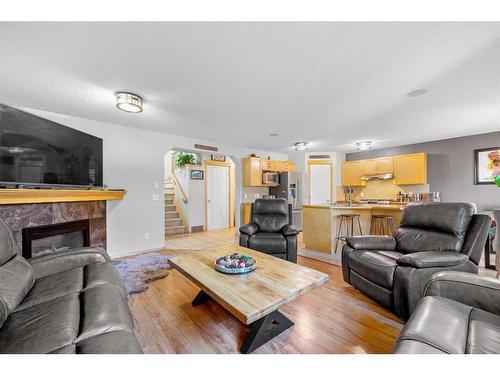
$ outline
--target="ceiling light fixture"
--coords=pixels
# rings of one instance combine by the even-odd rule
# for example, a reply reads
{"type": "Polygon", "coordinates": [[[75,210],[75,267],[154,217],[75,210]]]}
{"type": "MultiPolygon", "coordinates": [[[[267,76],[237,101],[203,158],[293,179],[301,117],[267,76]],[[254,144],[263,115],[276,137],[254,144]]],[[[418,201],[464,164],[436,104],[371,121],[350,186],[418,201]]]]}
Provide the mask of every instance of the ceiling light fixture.
{"type": "Polygon", "coordinates": [[[372,141],[360,141],[355,143],[355,146],[358,151],[363,151],[371,149],[371,147],[372,141]]]}
{"type": "Polygon", "coordinates": [[[407,93],[407,97],[416,97],[421,96],[427,93],[429,91],[426,89],[421,88],[421,89],[414,90],[407,93]]]}
{"type": "Polygon", "coordinates": [[[142,103],[143,105],[143,99],[139,96],[135,94],[127,92],[116,92],[116,106],[117,108],[126,112],[139,113],[143,111],[142,103]]]}
{"type": "Polygon", "coordinates": [[[304,151],[308,149],[308,147],[307,147],[309,143],[307,142],[298,142],[294,144],[294,147],[295,151],[304,151]]]}

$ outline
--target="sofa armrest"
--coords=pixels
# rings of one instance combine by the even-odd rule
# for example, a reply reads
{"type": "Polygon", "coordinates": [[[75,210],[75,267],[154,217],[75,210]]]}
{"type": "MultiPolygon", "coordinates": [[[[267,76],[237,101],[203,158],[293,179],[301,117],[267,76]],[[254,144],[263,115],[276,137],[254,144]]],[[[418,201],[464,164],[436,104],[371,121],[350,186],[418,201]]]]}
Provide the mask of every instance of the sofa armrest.
{"type": "Polygon", "coordinates": [[[500,316],[500,280],[490,277],[481,276],[472,273],[453,271],[440,271],[432,276],[424,292],[424,296],[438,296],[447,298],[500,316]]]}
{"type": "Polygon", "coordinates": [[[348,246],[355,250],[395,250],[396,246],[396,242],[394,238],[389,236],[376,236],[369,235],[365,236],[356,236],[346,237],[346,242],[348,246]]]}
{"type": "Polygon", "coordinates": [[[295,236],[299,234],[299,230],[298,230],[292,225],[288,224],[283,227],[282,232],[284,236],[295,236]]]}
{"type": "Polygon", "coordinates": [[[35,279],[37,279],[53,274],[84,266],[89,264],[101,262],[112,262],[104,249],[100,248],[89,248],[80,248],[63,250],[58,252],[30,259],[28,261],[32,267],[35,275],[35,279]]]}
{"type": "Polygon", "coordinates": [[[417,252],[404,255],[397,259],[397,265],[402,266],[411,267],[421,269],[425,268],[446,267],[451,267],[459,265],[468,261],[469,259],[467,255],[456,251],[425,251],[421,252],[417,252]]]}
{"type": "Polygon", "coordinates": [[[253,236],[254,234],[258,232],[258,226],[254,224],[250,223],[251,224],[247,224],[239,228],[240,233],[245,234],[249,236],[253,236]]]}

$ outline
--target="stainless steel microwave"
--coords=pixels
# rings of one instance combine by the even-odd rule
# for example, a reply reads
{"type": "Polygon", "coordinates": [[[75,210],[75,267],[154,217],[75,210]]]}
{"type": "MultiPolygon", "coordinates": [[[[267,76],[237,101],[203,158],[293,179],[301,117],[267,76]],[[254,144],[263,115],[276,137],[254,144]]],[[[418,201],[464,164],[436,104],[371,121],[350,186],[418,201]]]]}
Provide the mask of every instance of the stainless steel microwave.
{"type": "Polygon", "coordinates": [[[262,175],[262,183],[265,184],[274,185],[278,185],[279,183],[279,173],[271,172],[264,172],[262,175]]]}

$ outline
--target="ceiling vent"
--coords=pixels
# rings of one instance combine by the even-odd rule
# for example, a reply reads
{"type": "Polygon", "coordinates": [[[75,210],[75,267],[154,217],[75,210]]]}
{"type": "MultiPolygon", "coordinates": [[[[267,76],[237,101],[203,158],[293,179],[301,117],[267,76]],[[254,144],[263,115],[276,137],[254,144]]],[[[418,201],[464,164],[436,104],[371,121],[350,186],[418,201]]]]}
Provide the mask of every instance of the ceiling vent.
{"type": "Polygon", "coordinates": [[[309,159],[330,159],[330,155],[326,154],[319,154],[315,155],[309,155],[309,159]]]}

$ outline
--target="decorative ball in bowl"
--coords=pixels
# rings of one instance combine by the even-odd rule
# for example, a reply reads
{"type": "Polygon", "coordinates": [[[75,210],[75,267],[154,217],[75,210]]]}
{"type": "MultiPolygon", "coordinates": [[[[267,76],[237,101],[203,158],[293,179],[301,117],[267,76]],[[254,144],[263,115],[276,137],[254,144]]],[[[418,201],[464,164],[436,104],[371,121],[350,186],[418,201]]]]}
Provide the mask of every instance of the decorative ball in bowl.
{"type": "Polygon", "coordinates": [[[233,254],[229,255],[218,258],[215,262],[215,266],[216,270],[222,273],[231,274],[242,274],[250,272],[256,269],[257,264],[255,259],[246,255],[238,253],[233,254]]]}

